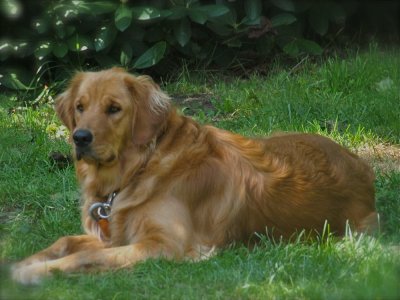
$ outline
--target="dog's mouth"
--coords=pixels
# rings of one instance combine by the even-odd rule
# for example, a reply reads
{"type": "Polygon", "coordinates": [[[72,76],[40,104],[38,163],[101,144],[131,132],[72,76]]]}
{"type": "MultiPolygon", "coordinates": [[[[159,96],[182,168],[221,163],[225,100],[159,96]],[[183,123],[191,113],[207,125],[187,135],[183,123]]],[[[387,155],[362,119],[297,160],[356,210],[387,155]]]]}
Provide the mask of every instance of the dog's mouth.
{"type": "Polygon", "coordinates": [[[88,147],[75,147],[76,160],[80,161],[81,159],[85,159],[89,158],[93,160],[95,160],[95,157],[92,152],[90,148],[88,147]]]}
{"type": "Polygon", "coordinates": [[[113,164],[116,160],[117,156],[113,153],[105,153],[101,155],[97,154],[91,147],[75,147],[75,153],[77,162],[78,161],[82,160],[89,164],[99,164],[108,165],[113,164]]]}

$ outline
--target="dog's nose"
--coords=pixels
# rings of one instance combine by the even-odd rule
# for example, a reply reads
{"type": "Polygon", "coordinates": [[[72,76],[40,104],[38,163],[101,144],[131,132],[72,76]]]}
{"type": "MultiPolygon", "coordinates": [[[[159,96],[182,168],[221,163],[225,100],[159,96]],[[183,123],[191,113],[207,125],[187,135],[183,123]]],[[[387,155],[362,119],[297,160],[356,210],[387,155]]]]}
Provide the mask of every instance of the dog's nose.
{"type": "Polygon", "coordinates": [[[93,139],[93,135],[92,134],[89,130],[84,129],[80,129],[76,131],[75,132],[73,135],[73,139],[76,146],[81,147],[85,147],[89,146],[93,139]]]}

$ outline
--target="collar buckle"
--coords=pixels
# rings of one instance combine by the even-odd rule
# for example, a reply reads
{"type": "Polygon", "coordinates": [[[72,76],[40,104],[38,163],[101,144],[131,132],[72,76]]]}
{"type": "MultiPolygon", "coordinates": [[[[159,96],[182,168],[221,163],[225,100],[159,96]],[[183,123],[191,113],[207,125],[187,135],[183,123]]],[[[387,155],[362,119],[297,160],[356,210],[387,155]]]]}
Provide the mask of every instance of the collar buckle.
{"type": "Polygon", "coordinates": [[[105,219],[109,219],[111,214],[111,209],[114,199],[118,193],[114,192],[113,192],[109,194],[109,195],[106,202],[96,202],[91,205],[89,209],[89,213],[92,218],[96,221],[102,220],[105,219]]]}

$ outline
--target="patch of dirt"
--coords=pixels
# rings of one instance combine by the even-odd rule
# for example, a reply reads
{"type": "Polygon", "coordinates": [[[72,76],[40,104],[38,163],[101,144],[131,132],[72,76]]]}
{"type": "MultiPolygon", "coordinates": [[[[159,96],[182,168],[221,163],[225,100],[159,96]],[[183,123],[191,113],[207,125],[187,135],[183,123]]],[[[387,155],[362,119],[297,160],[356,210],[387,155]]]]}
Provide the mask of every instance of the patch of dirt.
{"type": "Polygon", "coordinates": [[[395,172],[400,172],[400,145],[395,145],[385,144],[381,143],[376,145],[366,145],[355,150],[358,155],[369,162],[373,167],[385,173],[390,172],[397,171],[395,172]]]}
{"type": "Polygon", "coordinates": [[[54,151],[49,154],[49,159],[52,163],[53,165],[59,169],[64,169],[70,165],[74,164],[73,163],[73,160],[71,155],[67,154],[67,155],[57,151],[54,151]]]}
{"type": "Polygon", "coordinates": [[[198,94],[185,95],[181,94],[171,95],[171,98],[174,104],[175,104],[183,110],[186,115],[192,116],[196,114],[200,111],[206,112],[209,111],[215,111],[216,109],[211,100],[213,95],[209,93],[200,93],[198,94]]]}

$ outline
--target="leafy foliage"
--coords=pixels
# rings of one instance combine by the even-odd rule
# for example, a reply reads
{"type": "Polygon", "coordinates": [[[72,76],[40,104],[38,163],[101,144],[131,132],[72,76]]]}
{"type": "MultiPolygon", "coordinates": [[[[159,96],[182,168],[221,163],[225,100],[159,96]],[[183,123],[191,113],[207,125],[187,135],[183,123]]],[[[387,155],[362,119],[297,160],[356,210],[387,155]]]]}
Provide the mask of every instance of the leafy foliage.
{"type": "Polygon", "coordinates": [[[303,54],[320,55],[323,51],[320,45],[322,38],[329,39],[329,34],[335,26],[343,26],[349,10],[344,2],[329,0],[313,2],[308,1],[278,0],[263,1],[259,0],[230,1],[222,0],[215,1],[183,0],[170,1],[164,0],[141,1],[83,0],[60,0],[36,1],[4,0],[5,4],[1,6],[1,12],[7,24],[0,29],[1,36],[0,43],[0,84],[4,87],[12,89],[25,89],[34,87],[45,79],[64,78],[66,70],[120,65],[128,69],[143,69],[152,67],[157,74],[166,74],[183,59],[193,59],[207,65],[230,66],[244,56],[253,61],[270,57],[277,49],[293,57],[303,54]]]}

